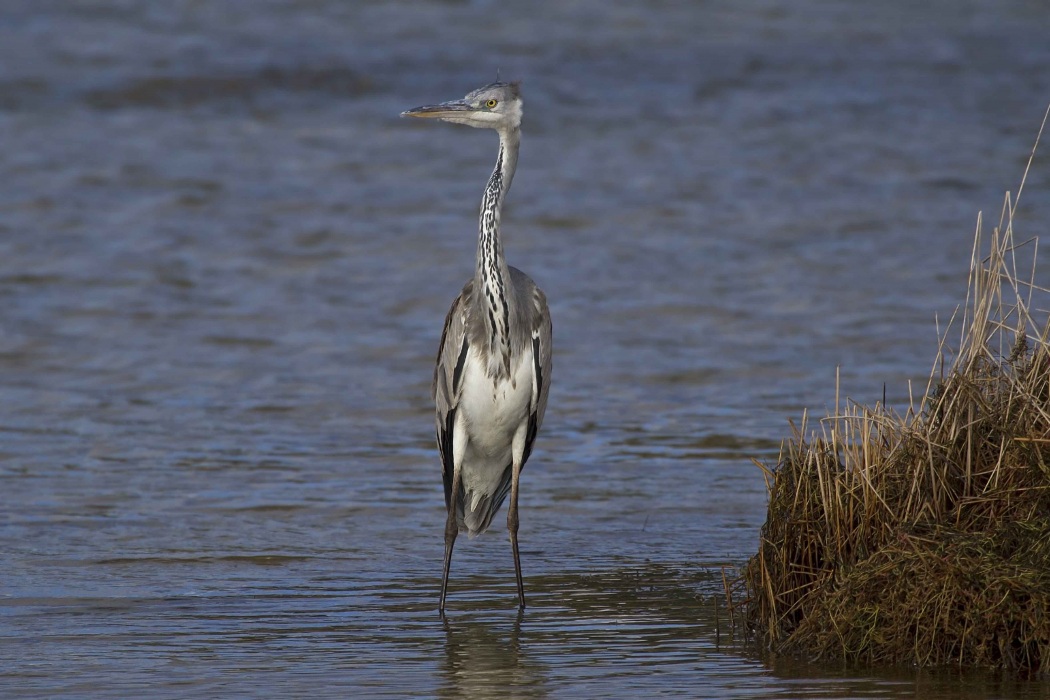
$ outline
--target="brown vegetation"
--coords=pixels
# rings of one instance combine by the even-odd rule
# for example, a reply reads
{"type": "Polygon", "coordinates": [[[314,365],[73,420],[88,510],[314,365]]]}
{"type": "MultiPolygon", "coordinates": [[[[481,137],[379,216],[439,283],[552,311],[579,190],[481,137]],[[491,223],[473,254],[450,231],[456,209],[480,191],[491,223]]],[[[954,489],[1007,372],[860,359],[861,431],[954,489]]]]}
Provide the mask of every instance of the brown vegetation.
{"type": "Polygon", "coordinates": [[[971,268],[970,291],[962,313],[960,346],[951,354],[944,340],[923,401],[902,416],[877,405],[871,409],[852,404],[839,408],[812,431],[806,419],[783,446],[777,467],[765,471],[771,501],[758,552],[747,564],[738,583],[746,592],[745,618],[774,650],[873,664],[951,664],[1008,668],[1045,674],[1050,671],[1050,325],[1045,317],[1046,290],[1034,287],[1036,242],[1015,246],[1012,216],[1015,208],[1008,195],[1004,214],[983,258],[979,221],[971,268]],[[1018,278],[1022,258],[1032,279],[1018,278]]]}

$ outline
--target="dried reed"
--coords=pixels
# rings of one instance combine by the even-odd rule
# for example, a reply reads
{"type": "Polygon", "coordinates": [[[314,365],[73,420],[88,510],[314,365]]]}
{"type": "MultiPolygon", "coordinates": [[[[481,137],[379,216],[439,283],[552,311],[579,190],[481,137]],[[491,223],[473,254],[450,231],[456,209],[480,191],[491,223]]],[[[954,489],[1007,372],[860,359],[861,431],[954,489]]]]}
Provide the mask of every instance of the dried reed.
{"type": "Polygon", "coordinates": [[[777,650],[870,663],[953,664],[1010,668],[1050,674],[1050,321],[1046,318],[1050,292],[1035,285],[1036,240],[1015,244],[1013,222],[1016,203],[1007,193],[999,225],[985,243],[979,217],[973,250],[967,302],[951,321],[962,326],[957,349],[949,350],[946,331],[922,401],[901,416],[880,404],[868,408],[836,399],[835,411],[812,430],[807,415],[784,444],[775,469],[763,468],[770,497],[758,553],[747,563],[737,583],[746,591],[745,619],[777,650]]]}

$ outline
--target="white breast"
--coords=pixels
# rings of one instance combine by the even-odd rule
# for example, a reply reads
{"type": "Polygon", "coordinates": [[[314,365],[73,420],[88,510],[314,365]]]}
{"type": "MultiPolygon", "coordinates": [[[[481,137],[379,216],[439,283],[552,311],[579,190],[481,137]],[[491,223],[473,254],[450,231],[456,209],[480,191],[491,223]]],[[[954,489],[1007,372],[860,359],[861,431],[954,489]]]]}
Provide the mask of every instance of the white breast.
{"type": "Polygon", "coordinates": [[[512,461],[512,443],[515,435],[526,428],[530,409],[535,400],[534,362],[531,343],[511,367],[510,378],[494,380],[487,374],[485,365],[474,351],[468,354],[463,373],[462,392],[458,406],[457,419],[463,421],[467,440],[461,470],[463,483],[468,493],[491,494],[497,489],[504,470],[512,461]]]}

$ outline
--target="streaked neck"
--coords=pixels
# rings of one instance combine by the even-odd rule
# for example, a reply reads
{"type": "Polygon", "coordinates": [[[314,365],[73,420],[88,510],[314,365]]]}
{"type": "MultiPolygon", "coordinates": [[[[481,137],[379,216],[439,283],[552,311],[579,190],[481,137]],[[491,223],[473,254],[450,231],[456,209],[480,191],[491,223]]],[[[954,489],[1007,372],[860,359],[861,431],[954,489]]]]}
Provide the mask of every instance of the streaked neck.
{"type": "Polygon", "coordinates": [[[502,204],[514,176],[520,143],[520,131],[516,129],[508,132],[500,132],[500,144],[496,164],[485,189],[480,212],[475,290],[483,309],[490,353],[490,374],[499,374],[502,367],[509,373],[509,359],[511,311],[513,300],[508,267],[505,260],[500,233],[500,224],[502,204]]]}

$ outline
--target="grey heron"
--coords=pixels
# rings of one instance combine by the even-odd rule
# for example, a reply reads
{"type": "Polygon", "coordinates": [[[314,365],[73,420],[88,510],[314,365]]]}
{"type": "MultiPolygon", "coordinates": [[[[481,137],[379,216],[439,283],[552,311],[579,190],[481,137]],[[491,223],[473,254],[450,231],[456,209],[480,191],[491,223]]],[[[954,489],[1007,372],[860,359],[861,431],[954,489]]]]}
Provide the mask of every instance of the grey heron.
{"type": "Polygon", "coordinates": [[[520,473],[530,454],[545,413],[550,385],[552,324],[545,295],[527,275],[506,263],[500,233],[502,204],[514,176],[519,152],[522,99],[518,83],[495,82],[468,93],[465,98],[403,111],[402,116],[437,119],[453,123],[496,130],[499,136],[499,149],[494,170],[488,180],[481,203],[475,273],[453,303],[447,315],[439,347],[433,383],[437,443],[441,458],[447,516],[444,537],[444,562],[439,611],[444,612],[453,547],[459,531],[472,537],[485,532],[509,493],[507,524],[512,548],[520,610],[525,606],[518,542],[518,502],[520,473]]]}

